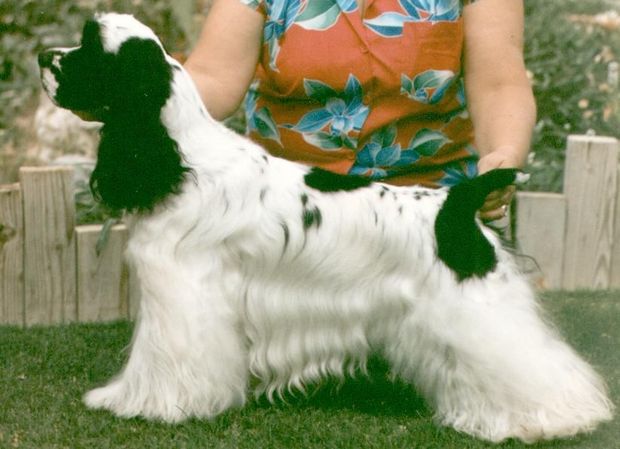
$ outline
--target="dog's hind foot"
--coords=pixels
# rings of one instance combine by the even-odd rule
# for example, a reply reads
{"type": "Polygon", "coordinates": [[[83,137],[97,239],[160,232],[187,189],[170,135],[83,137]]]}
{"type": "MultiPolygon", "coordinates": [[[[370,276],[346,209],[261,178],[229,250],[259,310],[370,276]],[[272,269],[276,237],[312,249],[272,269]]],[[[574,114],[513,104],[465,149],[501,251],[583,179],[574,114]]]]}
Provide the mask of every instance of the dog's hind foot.
{"type": "Polygon", "coordinates": [[[533,443],[537,441],[571,437],[581,433],[587,433],[592,431],[601,423],[609,421],[612,417],[612,406],[603,400],[600,404],[594,404],[590,409],[568,409],[562,410],[560,404],[555,404],[559,407],[555,410],[553,404],[546,408],[533,409],[527,412],[494,410],[487,410],[483,417],[475,413],[460,413],[438,416],[438,420],[441,424],[482,439],[497,443],[511,438],[518,439],[526,443],[533,443]]]}

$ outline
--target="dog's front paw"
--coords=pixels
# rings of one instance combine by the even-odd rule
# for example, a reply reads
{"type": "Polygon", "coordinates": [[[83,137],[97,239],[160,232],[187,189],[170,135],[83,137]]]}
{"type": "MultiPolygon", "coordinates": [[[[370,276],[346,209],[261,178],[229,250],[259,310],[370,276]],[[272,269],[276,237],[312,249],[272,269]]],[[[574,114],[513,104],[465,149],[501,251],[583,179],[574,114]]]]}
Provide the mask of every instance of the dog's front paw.
{"type": "Polygon", "coordinates": [[[120,417],[127,418],[139,416],[151,420],[156,420],[171,423],[179,422],[187,418],[189,414],[184,408],[174,401],[166,400],[166,395],[157,396],[151,391],[146,391],[140,388],[127,388],[126,383],[120,378],[103,387],[94,389],[86,393],[83,398],[85,405],[92,409],[105,409],[120,417]]]}
{"type": "Polygon", "coordinates": [[[114,381],[106,386],[94,389],[86,393],[83,397],[83,401],[88,408],[95,409],[103,409],[108,410],[118,416],[125,417],[133,417],[139,415],[141,411],[137,407],[131,408],[129,398],[126,393],[122,381],[114,381]]]}
{"type": "Polygon", "coordinates": [[[231,407],[242,405],[245,401],[245,389],[229,390],[211,388],[208,384],[204,384],[199,388],[195,388],[190,392],[190,388],[181,388],[176,384],[151,381],[147,382],[143,377],[141,382],[125,374],[105,386],[91,390],[84,395],[83,401],[88,408],[108,410],[118,417],[129,418],[139,416],[149,420],[163,421],[169,423],[177,423],[191,417],[212,418],[231,407]]]}

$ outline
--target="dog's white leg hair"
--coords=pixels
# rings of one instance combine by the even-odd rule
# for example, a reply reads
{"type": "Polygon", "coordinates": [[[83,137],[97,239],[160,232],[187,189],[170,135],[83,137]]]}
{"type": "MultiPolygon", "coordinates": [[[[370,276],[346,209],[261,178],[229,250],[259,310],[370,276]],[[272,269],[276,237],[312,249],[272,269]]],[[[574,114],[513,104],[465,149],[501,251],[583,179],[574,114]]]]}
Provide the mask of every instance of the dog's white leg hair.
{"type": "Polygon", "coordinates": [[[270,401],[276,395],[281,397],[284,392],[304,391],[308,385],[330,375],[342,379],[348,374],[352,375],[360,368],[364,372],[369,347],[364,328],[366,321],[365,313],[357,313],[369,307],[361,303],[367,297],[363,294],[337,297],[331,292],[319,285],[308,285],[303,298],[296,289],[266,284],[256,284],[253,288],[257,295],[255,300],[249,291],[248,314],[251,324],[247,329],[249,338],[252,343],[250,350],[250,370],[261,382],[256,388],[256,395],[265,393],[270,401]],[[274,299],[286,298],[276,305],[274,299]],[[287,303],[291,304],[290,309],[281,305],[287,303]],[[345,312],[349,314],[347,320],[345,312]]]}
{"type": "Polygon", "coordinates": [[[509,438],[518,438],[526,442],[574,435],[579,432],[592,430],[598,422],[611,420],[613,406],[607,398],[605,384],[586,362],[571,349],[543,319],[530,287],[517,274],[510,261],[500,253],[499,268],[483,280],[467,280],[461,285],[445,285],[446,273],[433,273],[444,282],[429,282],[438,290],[425,292],[418,304],[391,334],[386,343],[386,354],[397,375],[414,384],[434,408],[439,422],[472,435],[496,442],[509,438]]]}
{"type": "Polygon", "coordinates": [[[245,400],[247,377],[247,356],[238,326],[227,299],[226,285],[238,285],[239,280],[222,276],[222,267],[217,265],[224,258],[212,253],[208,259],[195,260],[192,264],[176,259],[160,245],[149,248],[136,241],[128,249],[141,283],[141,302],[129,359],[121,373],[106,386],[91,391],[83,398],[89,407],[108,409],[120,416],[128,417],[141,415],[146,418],[175,422],[191,417],[212,417],[233,406],[242,405],[245,400]]]}

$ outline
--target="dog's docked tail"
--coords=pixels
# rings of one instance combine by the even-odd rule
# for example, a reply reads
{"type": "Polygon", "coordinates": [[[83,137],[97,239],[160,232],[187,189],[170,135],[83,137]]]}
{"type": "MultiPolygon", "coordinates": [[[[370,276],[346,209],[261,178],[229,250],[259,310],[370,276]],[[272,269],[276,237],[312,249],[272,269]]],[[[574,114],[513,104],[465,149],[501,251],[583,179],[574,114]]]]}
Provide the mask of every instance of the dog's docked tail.
{"type": "Polygon", "coordinates": [[[495,251],[492,245],[484,235],[476,218],[476,213],[484,203],[486,197],[492,192],[510,185],[524,183],[529,176],[516,169],[496,169],[451,188],[445,201],[436,218],[435,225],[435,232],[437,244],[437,255],[444,263],[454,271],[459,281],[472,277],[482,277],[495,268],[497,261],[495,251]]]}

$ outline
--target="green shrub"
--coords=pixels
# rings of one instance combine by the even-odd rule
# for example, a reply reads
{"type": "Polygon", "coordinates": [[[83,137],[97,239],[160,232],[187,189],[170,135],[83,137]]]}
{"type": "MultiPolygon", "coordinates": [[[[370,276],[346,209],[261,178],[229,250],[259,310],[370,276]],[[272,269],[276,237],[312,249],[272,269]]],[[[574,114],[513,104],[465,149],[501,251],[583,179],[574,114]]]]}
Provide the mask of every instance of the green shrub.
{"type": "Polygon", "coordinates": [[[526,64],[532,75],[533,87],[538,109],[538,122],[533,136],[532,159],[529,169],[533,175],[528,188],[534,190],[561,191],[566,139],[569,134],[595,133],[599,135],[619,136],[619,111],[611,109],[617,102],[617,92],[612,92],[606,83],[609,62],[620,59],[620,30],[606,30],[600,27],[573,23],[569,19],[570,14],[596,14],[611,8],[610,4],[597,0],[562,0],[561,5],[558,1],[526,0],[526,64]]]}

